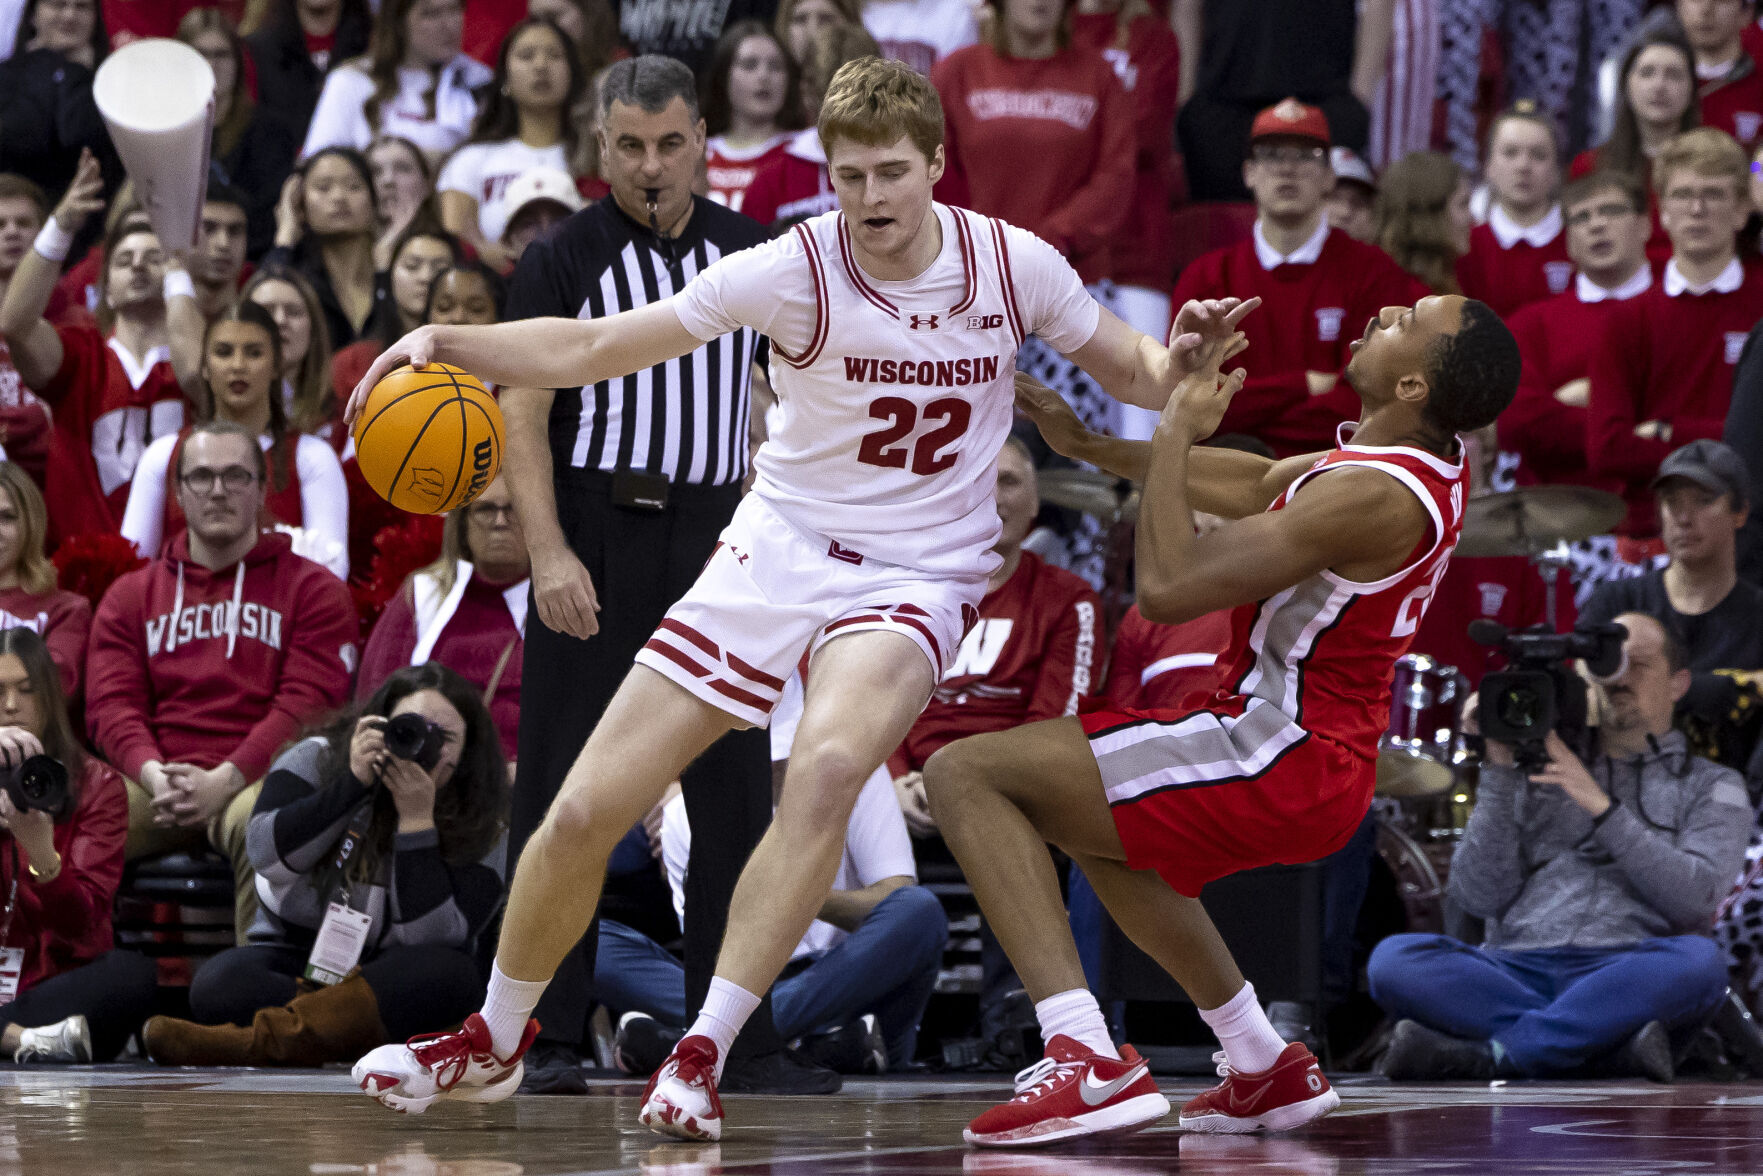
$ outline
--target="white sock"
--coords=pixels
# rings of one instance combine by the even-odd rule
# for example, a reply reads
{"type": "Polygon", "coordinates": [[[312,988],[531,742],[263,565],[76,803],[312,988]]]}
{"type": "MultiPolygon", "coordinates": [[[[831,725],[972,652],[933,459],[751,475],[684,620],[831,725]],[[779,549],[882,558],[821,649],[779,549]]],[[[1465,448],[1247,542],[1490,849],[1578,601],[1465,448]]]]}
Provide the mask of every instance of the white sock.
{"type": "Polygon", "coordinates": [[[1050,1042],[1054,1036],[1062,1034],[1075,1040],[1104,1057],[1116,1059],[1120,1056],[1109,1034],[1097,1000],[1087,989],[1074,989],[1059,993],[1036,1003],[1035,1010],[1041,1029],[1043,1041],[1050,1042]]]}
{"type": "Polygon", "coordinates": [[[761,1001],[760,997],[717,975],[712,980],[699,1014],[685,1036],[702,1035],[712,1040],[717,1048],[715,1076],[720,1080],[730,1049],[741,1028],[761,1001]]]}
{"type": "Polygon", "coordinates": [[[1199,1011],[1201,1017],[1219,1038],[1229,1064],[1237,1073],[1250,1074],[1265,1071],[1274,1065],[1287,1045],[1274,1029],[1258,1002],[1252,985],[1245,981],[1243,988],[1229,1001],[1215,1009],[1199,1011]]]}
{"type": "Polygon", "coordinates": [[[549,981],[519,981],[508,976],[494,963],[485,1002],[481,1015],[490,1032],[494,1050],[499,1057],[507,1057],[519,1044],[529,1020],[549,981]]]}

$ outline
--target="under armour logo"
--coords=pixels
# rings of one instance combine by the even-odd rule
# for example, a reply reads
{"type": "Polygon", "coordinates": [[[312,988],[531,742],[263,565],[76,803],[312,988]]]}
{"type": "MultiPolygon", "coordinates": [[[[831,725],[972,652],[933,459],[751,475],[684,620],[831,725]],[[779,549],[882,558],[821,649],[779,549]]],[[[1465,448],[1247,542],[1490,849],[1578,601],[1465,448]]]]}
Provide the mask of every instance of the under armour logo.
{"type": "Polygon", "coordinates": [[[908,324],[910,330],[937,330],[939,323],[940,315],[936,314],[922,315],[913,313],[908,324]]]}
{"type": "Polygon", "coordinates": [[[743,565],[748,562],[750,557],[748,553],[742,552],[731,544],[729,548],[730,553],[743,565]]]}

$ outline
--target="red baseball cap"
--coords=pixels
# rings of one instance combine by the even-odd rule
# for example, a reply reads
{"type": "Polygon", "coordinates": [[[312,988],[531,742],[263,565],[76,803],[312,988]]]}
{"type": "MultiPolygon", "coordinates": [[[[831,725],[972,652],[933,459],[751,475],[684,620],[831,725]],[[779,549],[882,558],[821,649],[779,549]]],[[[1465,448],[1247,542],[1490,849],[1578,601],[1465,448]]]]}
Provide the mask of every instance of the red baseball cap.
{"type": "Polygon", "coordinates": [[[1333,145],[1326,117],[1321,109],[1301,102],[1295,98],[1288,97],[1280,102],[1259,112],[1252,123],[1250,141],[1271,137],[1290,137],[1314,140],[1325,147],[1333,145]]]}

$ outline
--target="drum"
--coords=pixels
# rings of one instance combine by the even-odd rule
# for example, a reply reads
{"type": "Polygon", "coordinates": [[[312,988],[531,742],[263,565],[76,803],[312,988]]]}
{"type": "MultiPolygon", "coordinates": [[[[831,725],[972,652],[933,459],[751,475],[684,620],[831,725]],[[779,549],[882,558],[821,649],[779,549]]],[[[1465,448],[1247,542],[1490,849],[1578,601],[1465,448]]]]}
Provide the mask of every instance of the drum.
{"type": "Polygon", "coordinates": [[[1466,694],[1466,681],[1455,667],[1441,665],[1427,655],[1406,655],[1395,664],[1390,725],[1379,743],[1376,785],[1378,794],[1388,796],[1429,796],[1448,790],[1455,779],[1454,761],[1459,749],[1459,721],[1466,694]]]}

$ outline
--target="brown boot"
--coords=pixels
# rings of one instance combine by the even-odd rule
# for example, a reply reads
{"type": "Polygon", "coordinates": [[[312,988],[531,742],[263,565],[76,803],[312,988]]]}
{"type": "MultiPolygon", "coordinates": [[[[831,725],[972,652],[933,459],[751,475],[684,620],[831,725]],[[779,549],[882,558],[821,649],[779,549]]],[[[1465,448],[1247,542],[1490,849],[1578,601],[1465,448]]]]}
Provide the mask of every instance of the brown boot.
{"type": "Polygon", "coordinates": [[[348,1061],[388,1040],[372,989],[357,970],[336,985],[301,994],[284,1006],[259,1009],[250,1028],[230,1025],[206,1026],[162,1016],[149,1019],[142,1029],[143,1044],[150,1059],[162,1065],[217,1066],[320,1066],[329,1062],[348,1061]]]}

